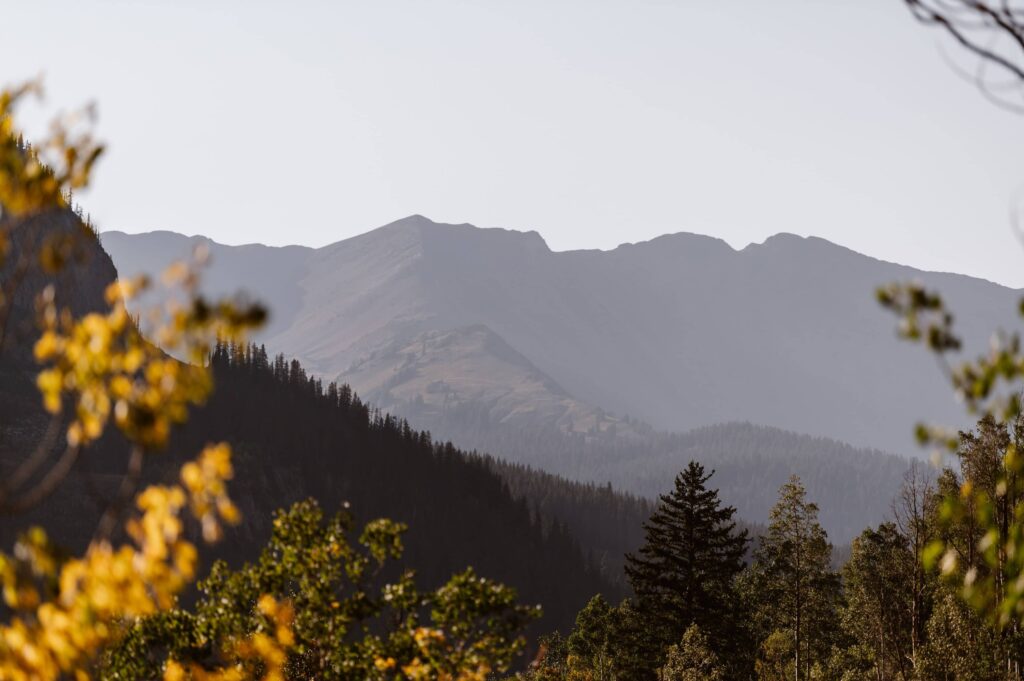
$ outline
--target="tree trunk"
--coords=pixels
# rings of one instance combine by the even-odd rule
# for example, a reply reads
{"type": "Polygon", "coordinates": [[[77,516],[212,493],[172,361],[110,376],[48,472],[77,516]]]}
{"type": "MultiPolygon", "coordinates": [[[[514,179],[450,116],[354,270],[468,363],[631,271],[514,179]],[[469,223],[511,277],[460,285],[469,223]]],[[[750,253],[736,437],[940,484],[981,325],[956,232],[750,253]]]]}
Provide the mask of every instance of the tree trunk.
{"type": "Polygon", "coordinates": [[[801,637],[800,633],[801,629],[801,614],[799,601],[799,597],[798,595],[797,603],[795,625],[795,663],[794,667],[795,677],[795,681],[800,681],[801,657],[801,637]]]}

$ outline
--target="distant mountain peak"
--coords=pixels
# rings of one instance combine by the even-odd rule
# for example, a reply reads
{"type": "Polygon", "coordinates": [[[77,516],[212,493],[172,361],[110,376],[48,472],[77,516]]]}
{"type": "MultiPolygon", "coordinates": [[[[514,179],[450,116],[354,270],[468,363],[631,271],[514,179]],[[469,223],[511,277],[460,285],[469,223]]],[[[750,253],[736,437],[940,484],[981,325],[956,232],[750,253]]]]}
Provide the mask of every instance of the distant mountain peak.
{"type": "Polygon", "coordinates": [[[684,252],[702,254],[731,254],[736,251],[723,239],[691,232],[682,231],[663,235],[644,241],[622,243],[610,252],[628,252],[633,251],[656,250],[663,252],[674,253],[684,252]]]}
{"type": "Polygon", "coordinates": [[[392,229],[415,228],[421,228],[427,226],[433,226],[439,224],[421,214],[413,214],[408,216],[395,220],[379,228],[380,229],[392,229]]]}
{"type": "MultiPolygon", "coordinates": [[[[878,264],[890,265],[928,275],[939,275],[952,274],[963,278],[994,283],[972,275],[921,269],[870,255],[822,237],[812,235],[804,236],[786,232],[781,232],[770,236],[760,243],[752,242],[738,252],[744,253],[760,252],[771,253],[797,253],[814,257],[819,257],[825,255],[878,264]]],[[[1002,287],[1001,283],[996,285],[1002,287]]]]}
{"type": "Polygon", "coordinates": [[[399,234],[415,236],[424,243],[451,245],[455,243],[471,243],[480,248],[491,246],[499,249],[512,248],[537,253],[551,253],[550,249],[542,236],[535,230],[522,231],[497,227],[482,227],[467,223],[453,223],[437,222],[420,214],[413,214],[390,223],[359,236],[338,243],[344,243],[360,239],[399,234]]]}
{"type": "Polygon", "coordinates": [[[760,243],[752,242],[740,251],[763,249],[817,249],[821,250],[830,249],[839,252],[846,252],[864,257],[869,257],[850,248],[817,236],[804,236],[788,232],[779,232],[768,237],[760,243]]]}

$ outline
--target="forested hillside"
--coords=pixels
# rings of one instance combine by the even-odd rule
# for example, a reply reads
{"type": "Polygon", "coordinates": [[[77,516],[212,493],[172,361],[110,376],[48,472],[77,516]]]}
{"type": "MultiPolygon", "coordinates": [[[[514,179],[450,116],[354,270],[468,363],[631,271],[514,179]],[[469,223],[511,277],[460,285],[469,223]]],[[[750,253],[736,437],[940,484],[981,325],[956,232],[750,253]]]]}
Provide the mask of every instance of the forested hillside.
{"type": "MultiPolygon", "coordinates": [[[[506,482],[515,498],[524,498],[547,519],[564,522],[570,531],[597,560],[603,575],[614,581],[622,580],[625,555],[640,546],[644,537],[643,525],[652,515],[656,507],[655,500],[617,491],[609,484],[582,483],[537,470],[522,464],[514,464],[486,455],[485,460],[506,482]]],[[[766,529],[766,525],[737,518],[737,527],[747,530],[753,541],[752,548],[766,529]]]]}
{"type": "MultiPolygon", "coordinates": [[[[620,599],[627,589],[618,574],[622,554],[640,540],[633,524],[641,521],[645,503],[602,490],[602,495],[566,496],[574,485],[534,474],[519,475],[513,488],[498,474],[498,464],[484,457],[468,454],[447,443],[433,442],[429,433],[412,430],[405,421],[370,409],[346,387],[323,386],[307,376],[297,362],[268,362],[265,354],[250,350],[244,353],[221,351],[212,358],[217,391],[173,439],[169,453],[148,463],[143,480],[171,480],[182,459],[176,452],[191,452],[211,441],[230,441],[235,452],[236,476],[229,488],[246,521],[205,555],[237,561],[252,557],[270,534],[271,511],[312,496],[328,511],[346,506],[361,522],[384,516],[409,524],[403,565],[414,568],[421,583],[433,587],[454,571],[472,565],[478,572],[516,587],[524,601],[543,604],[546,628],[569,626],[574,613],[594,591],[620,599]],[[586,529],[587,544],[577,540],[569,526],[586,529]],[[610,518],[622,518],[618,524],[603,524],[610,518]]],[[[56,539],[78,550],[91,537],[100,516],[100,499],[109,496],[124,473],[125,455],[118,437],[107,436],[93,448],[51,500],[23,514],[5,515],[0,523],[0,539],[9,544],[17,532],[31,523],[44,522],[56,539]]],[[[15,459],[20,438],[4,438],[2,455],[9,467],[15,459]]],[[[34,385],[22,382],[21,400],[35,400],[34,385]]]]}
{"type": "MultiPolygon", "coordinates": [[[[564,523],[539,518],[525,498],[515,499],[504,482],[481,458],[469,456],[449,443],[433,442],[429,433],[413,430],[404,420],[372,410],[345,386],[324,385],[307,375],[297,361],[269,360],[264,352],[250,347],[245,350],[222,348],[212,358],[217,391],[208,404],[197,411],[172,445],[178,451],[192,451],[210,439],[230,441],[235,451],[237,475],[231,489],[247,521],[241,533],[224,548],[240,553],[263,542],[269,533],[270,511],[312,495],[328,510],[347,503],[360,521],[384,516],[408,524],[405,560],[426,584],[436,584],[453,571],[472,565],[478,572],[517,587],[524,599],[544,604],[552,625],[567,625],[572,612],[594,590],[622,595],[625,591],[603,579],[564,523]]],[[[622,541],[601,534],[595,540],[607,546],[622,541]]]]}
{"type": "MultiPolygon", "coordinates": [[[[404,565],[414,568],[425,585],[434,586],[466,565],[518,588],[524,601],[543,603],[548,617],[544,627],[564,627],[593,591],[620,598],[626,591],[614,568],[599,575],[599,562],[616,564],[616,557],[631,549],[636,533],[621,529],[634,522],[643,503],[613,493],[590,499],[585,512],[572,509],[582,500],[566,494],[573,486],[547,477],[545,482],[520,484],[515,494],[497,472],[495,463],[413,430],[405,421],[370,409],[346,387],[326,386],[307,375],[298,362],[268,361],[264,351],[222,348],[212,358],[217,389],[207,404],[193,410],[189,423],[176,434],[167,453],[148,459],[141,482],[172,480],[185,457],[211,441],[230,441],[235,451],[236,476],[230,490],[246,521],[204,557],[224,556],[234,561],[253,556],[269,535],[272,511],[313,495],[328,512],[347,504],[356,518],[365,521],[382,515],[409,524],[404,565]],[[590,544],[581,543],[572,534],[585,520],[590,544]],[[603,521],[615,517],[627,518],[617,524],[603,521]]],[[[43,439],[48,423],[34,379],[38,369],[30,353],[35,331],[33,299],[48,284],[54,283],[61,301],[79,314],[104,308],[103,291],[117,273],[92,234],[71,213],[57,213],[41,220],[33,238],[75,235],[75,247],[59,277],[37,274],[25,277],[10,314],[9,335],[0,359],[0,469],[7,476],[43,439]]],[[[102,509],[114,498],[126,471],[127,447],[112,431],[83,454],[61,486],[47,499],[25,511],[0,515],[0,542],[9,547],[18,532],[35,523],[46,526],[52,538],[74,550],[82,549],[95,532],[102,509]]],[[[63,450],[62,437],[49,444],[54,461],[63,450]]]]}
{"type": "MultiPolygon", "coordinates": [[[[77,539],[79,545],[92,534],[98,517],[97,495],[110,494],[118,482],[101,475],[75,479],[48,500],[12,515],[6,498],[11,475],[21,463],[36,454],[45,454],[44,465],[24,483],[36,483],[54,464],[65,449],[62,434],[67,421],[54,420],[44,411],[36,380],[39,367],[33,358],[32,347],[39,334],[37,300],[50,285],[57,304],[79,316],[107,309],[103,290],[118,277],[114,266],[93,232],[72,210],[52,210],[32,218],[22,230],[10,233],[8,257],[0,263],[0,282],[10,304],[0,308],[0,435],[0,496],[0,541],[9,547],[16,531],[37,523],[53,527],[57,538],[77,539]],[[37,263],[38,253],[50,250],[61,266],[55,271],[48,271],[37,263]]],[[[106,452],[89,452],[99,466],[122,472],[126,454],[117,449],[106,452]],[[101,464],[109,457],[113,457],[109,465],[101,464]]]]}
{"type": "Polygon", "coordinates": [[[893,520],[863,529],[840,558],[819,521],[819,500],[810,498],[802,481],[794,475],[779,489],[767,524],[742,562],[747,536],[735,524],[734,509],[724,504],[714,490],[716,477],[695,462],[676,478],[672,491],[662,496],[645,529],[642,547],[627,557],[624,570],[636,598],[616,605],[597,595],[579,615],[569,637],[549,636],[544,656],[526,680],[605,678],[623,681],[756,679],[760,681],[813,680],[1017,681],[1023,668],[1019,626],[1019,595],[1009,583],[1019,564],[1012,514],[1019,513],[1024,497],[1017,454],[1024,434],[1024,419],[1019,415],[1007,424],[985,415],[973,430],[959,433],[955,454],[937,477],[921,463],[909,472],[893,505],[893,520]]]}
{"type": "Polygon", "coordinates": [[[766,523],[777,489],[793,474],[800,475],[812,496],[821,500],[821,523],[836,542],[847,543],[865,527],[885,520],[909,463],[906,459],[874,450],[859,449],[827,438],[815,438],[768,427],[737,423],[710,426],[679,434],[661,433],[631,419],[627,438],[605,433],[567,433],[556,427],[522,427],[490,421],[487,407],[467,405],[460,409],[450,409],[437,419],[417,421],[413,407],[411,419],[417,425],[468,446],[570,478],[610,485],[649,500],[666,491],[674,475],[692,460],[700,461],[710,470],[717,470],[714,481],[724,501],[738,508],[739,517],[749,522],[766,523]]]}

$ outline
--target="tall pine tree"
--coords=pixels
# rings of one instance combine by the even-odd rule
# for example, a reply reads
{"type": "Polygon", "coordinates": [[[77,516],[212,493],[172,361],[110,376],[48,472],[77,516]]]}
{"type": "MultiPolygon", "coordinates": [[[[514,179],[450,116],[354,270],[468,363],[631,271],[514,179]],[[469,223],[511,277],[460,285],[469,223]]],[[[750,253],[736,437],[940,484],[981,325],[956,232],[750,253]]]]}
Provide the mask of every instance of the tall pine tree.
{"type": "Polygon", "coordinates": [[[843,568],[843,583],[847,606],[844,613],[844,628],[857,639],[872,665],[871,676],[881,679],[909,679],[913,671],[912,619],[914,607],[913,596],[914,555],[911,550],[907,538],[900,534],[894,523],[883,523],[876,529],[866,529],[852,544],[851,556],[843,568]]]}
{"type": "Polygon", "coordinates": [[[567,641],[567,650],[573,661],[573,667],[594,681],[611,681],[614,677],[611,647],[614,639],[615,611],[600,594],[590,600],[577,616],[574,629],[567,641]]]}
{"type": "Polygon", "coordinates": [[[691,461],[686,469],[676,477],[673,492],[660,497],[658,508],[644,526],[645,542],[638,552],[626,556],[626,573],[638,600],[638,608],[651,631],[657,632],[656,649],[649,651],[650,671],[659,668],[664,662],[665,651],[669,645],[678,643],[691,625],[697,624],[708,637],[711,647],[720,654],[729,651],[739,639],[733,585],[734,577],[743,569],[743,560],[748,540],[746,531],[738,531],[734,520],[735,508],[723,505],[716,491],[705,486],[714,473],[707,473],[701,464],[691,461]]]}
{"type": "Polygon", "coordinates": [[[799,478],[795,475],[780,489],[778,501],[771,511],[769,528],[755,553],[754,574],[755,590],[760,603],[760,616],[769,630],[789,637],[792,642],[794,680],[809,679],[813,665],[824,661],[831,646],[837,624],[837,611],[841,597],[838,575],[831,570],[832,546],[819,522],[817,505],[806,500],[806,492],[799,478]]]}

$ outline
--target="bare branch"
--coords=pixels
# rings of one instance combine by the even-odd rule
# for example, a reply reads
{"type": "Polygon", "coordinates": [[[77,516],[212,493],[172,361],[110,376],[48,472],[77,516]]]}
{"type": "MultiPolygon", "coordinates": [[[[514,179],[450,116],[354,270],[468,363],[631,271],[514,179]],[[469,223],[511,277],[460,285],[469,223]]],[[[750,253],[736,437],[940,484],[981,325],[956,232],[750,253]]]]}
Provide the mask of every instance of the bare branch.
{"type": "Polygon", "coordinates": [[[956,42],[980,61],[977,73],[972,79],[984,95],[994,103],[1013,112],[1024,114],[1024,102],[1013,101],[998,93],[1013,85],[1005,82],[989,82],[987,67],[994,66],[1002,73],[1009,75],[1016,86],[1024,85],[1024,8],[1011,0],[1002,0],[998,3],[975,0],[904,0],[913,16],[923,23],[939,27],[956,42]]]}
{"type": "Polygon", "coordinates": [[[19,512],[35,506],[43,501],[54,492],[70,471],[79,456],[81,448],[77,446],[68,446],[65,451],[54,465],[34,488],[10,502],[0,504],[0,511],[9,512],[19,512]]]}
{"type": "Polygon", "coordinates": [[[60,428],[61,422],[60,415],[56,414],[50,418],[46,431],[30,456],[25,459],[4,481],[0,487],[0,506],[17,490],[28,480],[32,477],[39,468],[48,458],[60,428]]]}
{"type": "Polygon", "coordinates": [[[134,446],[129,457],[128,466],[115,499],[109,504],[98,524],[92,540],[94,542],[109,539],[114,530],[118,525],[125,508],[137,489],[142,470],[144,455],[142,448],[138,446],[134,446]]]}

